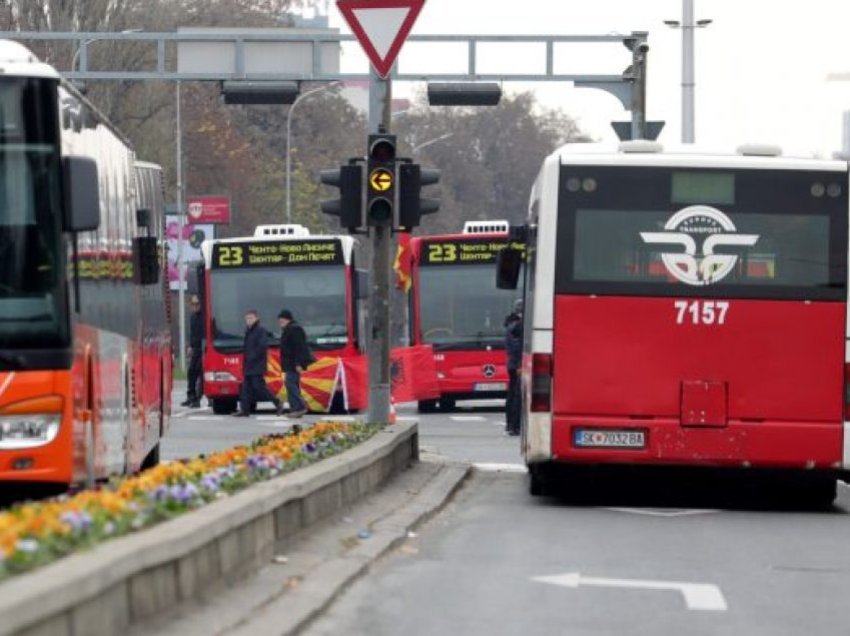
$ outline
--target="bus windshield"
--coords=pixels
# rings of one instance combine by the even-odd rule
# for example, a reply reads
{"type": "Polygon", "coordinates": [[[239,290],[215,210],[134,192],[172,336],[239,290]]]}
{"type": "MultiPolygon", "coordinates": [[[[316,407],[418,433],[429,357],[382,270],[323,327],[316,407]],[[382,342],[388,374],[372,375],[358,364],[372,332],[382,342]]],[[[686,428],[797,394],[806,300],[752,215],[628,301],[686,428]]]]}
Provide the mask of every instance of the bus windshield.
{"type": "Polygon", "coordinates": [[[847,178],[838,172],[751,170],[682,170],[651,168],[628,170],[598,167],[581,171],[586,183],[593,182],[593,187],[576,188],[569,177],[562,178],[557,246],[556,289],[561,293],[593,293],[617,295],[665,296],[678,295],[776,299],[842,300],[846,294],[847,258],[847,178]]]}
{"type": "Polygon", "coordinates": [[[276,344],[279,336],[277,315],[283,309],[289,309],[305,330],[310,347],[323,350],[342,348],[349,341],[346,317],[346,290],[344,266],[298,266],[290,268],[257,267],[232,270],[213,269],[211,273],[211,288],[212,328],[215,348],[224,351],[241,351],[245,329],[244,312],[250,309],[258,310],[262,326],[270,333],[270,344],[276,344]]]}
{"type": "Polygon", "coordinates": [[[485,265],[446,265],[421,267],[419,271],[419,300],[420,330],[422,343],[434,345],[436,350],[499,348],[504,346],[504,320],[511,311],[517,292],[495,288],[494,282],[494,264],[485,265]]]}
{"type": "Polygon", "coordinates": [[[0,349],[41,349],[67,346],[70,341],[69,320],[63,282],[62,234],[56,85],[54,81],[24,78],[0,79],[0,349]]]}

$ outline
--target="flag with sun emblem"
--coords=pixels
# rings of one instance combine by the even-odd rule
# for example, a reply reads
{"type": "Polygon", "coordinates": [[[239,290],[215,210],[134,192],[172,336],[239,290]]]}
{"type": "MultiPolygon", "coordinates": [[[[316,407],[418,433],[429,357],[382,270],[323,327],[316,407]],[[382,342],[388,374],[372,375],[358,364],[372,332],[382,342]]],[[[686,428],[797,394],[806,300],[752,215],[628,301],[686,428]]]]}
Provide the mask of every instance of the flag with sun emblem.
{"type": "MultiPolygon", "coordinates": [[[[329,412],[338,384],[341,372],[340,365],[340,359],[335,357],[324,357],[319,359],[301,374],[301,387],[302,397],[311,412],[324,413],[329,412]]],[[[267,359],[266,383],[273,394],[283,401],[287,401],[287,394],[284,381],[285,375],[282,370],[277,356],[270,354],[267,359]]]]}

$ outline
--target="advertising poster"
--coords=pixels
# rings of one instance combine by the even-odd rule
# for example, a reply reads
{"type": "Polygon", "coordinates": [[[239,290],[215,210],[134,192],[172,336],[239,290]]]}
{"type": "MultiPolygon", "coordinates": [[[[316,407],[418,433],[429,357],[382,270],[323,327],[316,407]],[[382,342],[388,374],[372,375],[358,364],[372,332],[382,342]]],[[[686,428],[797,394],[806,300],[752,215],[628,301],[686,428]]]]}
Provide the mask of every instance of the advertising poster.
{"type": "MultiPolygon", "coordinates": [[[[214,224],[193,224],[188,222],[184,225],[181,239],[178,215],[168,214],[166,218],[166,235],[168,246],[168,270],[169,288],[173,291],[179,291],[178,263],[179,243],[182,239],[182,256],[184,265],[201,259],[200,247],[203,241],[214,238],[214,224]]],[[[185,272],[183,283],[185,290],[185,272]]]]}

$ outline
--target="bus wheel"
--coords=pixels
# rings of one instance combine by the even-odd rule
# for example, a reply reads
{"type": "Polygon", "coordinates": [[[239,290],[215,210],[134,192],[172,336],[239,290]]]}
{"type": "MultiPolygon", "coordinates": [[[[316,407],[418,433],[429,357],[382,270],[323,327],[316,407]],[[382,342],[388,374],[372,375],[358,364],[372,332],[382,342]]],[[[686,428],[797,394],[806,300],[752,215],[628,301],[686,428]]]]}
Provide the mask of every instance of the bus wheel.
{"type": "Polygon", "coordinates": [[[549,485],[546,480],[546,472],[542,465],[531,465],[529,468],[529,475],[530,479],[529,484],[529,493],[533,496],[546,496],[549,492],[549,485]]]}
{"type": "Polygon", "coordinates": [[[422,400],[418,401],[418,413],[434,413],[437,409],[437,400],[433,399],[428,400],[422,400]]]}
{"type": "Polygon", "coordinates": [[[214,399],[211,399],[211,405],[213,413],[219,415],[229,415],[235,411],[237,406],[237,400],[234,398],[218,398],[214,399]]]}
{"type": "Polygon", "coordinates": [[[147,455],[144,459],[141,466],[142,471],[155,467],[160,464],[160,443],[157,444],[147,455]]]}
{"type": "Polygon", "coordinates": [[[443,412],[451,412],[455,410],[456,406],[456,402],[454,398],[448,397],[441,397],[439,401],[440,410],[443,412]]]}

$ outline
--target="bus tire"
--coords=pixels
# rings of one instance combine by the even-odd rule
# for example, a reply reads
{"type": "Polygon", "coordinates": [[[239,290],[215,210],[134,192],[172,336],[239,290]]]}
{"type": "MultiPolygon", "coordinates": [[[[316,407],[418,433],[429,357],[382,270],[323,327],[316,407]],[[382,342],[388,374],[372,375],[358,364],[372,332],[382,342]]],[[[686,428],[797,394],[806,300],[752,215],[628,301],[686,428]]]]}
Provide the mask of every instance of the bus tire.
{"type": "Polygon", "coordinates": [[[428,413],[434,413],[437,409],[437,400],[433,399],[428,400],[422,400],[418,401],[417,408],[418,412],[423,414],[428,413]]]}
{"type": "Polygon", "coordinates": [[[542,466],[537,465],[529,466],[529,493],[533,496],[546,496],[548,493],[548,487],[542,466]]]}
{"type": "Polygon", "coordinates": [[[456,408],[456,400],[452,397],[448,397],[444,396],[440,398],[439,402],[440,412],[453,412],[456,408]]]}
{"type": "Polygon", "coordinates": [[[158,442],[149,452],[144,459],[141,466],[142,471],[152,468],[156,467],[160,462],[160,448],[161,444],[158,442]]]}
{"type": "Polygon", "coordinates": [[[216,398],[210,400],[213,413],[219,415],[228,415],[234,412],[237,407],[237,400],[234,398],[216,398]]]}

